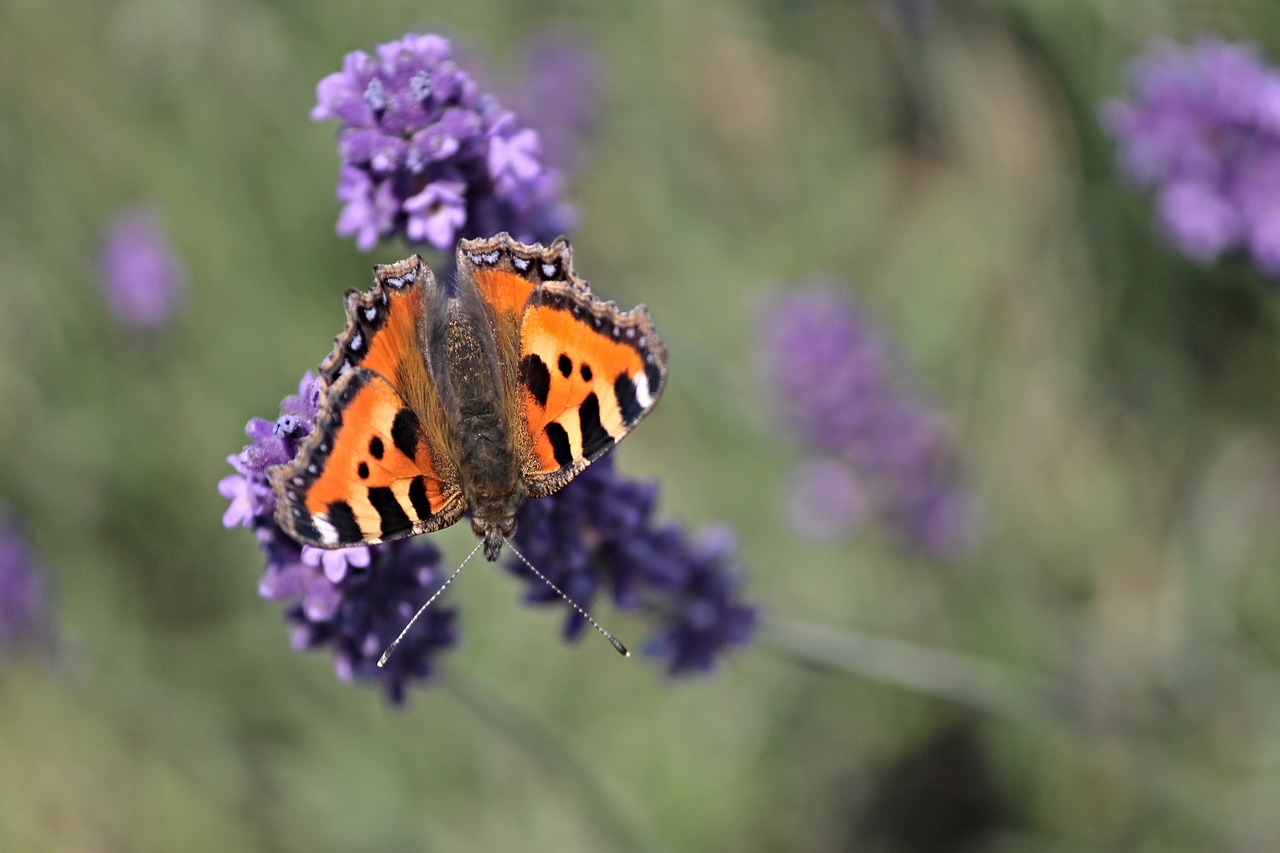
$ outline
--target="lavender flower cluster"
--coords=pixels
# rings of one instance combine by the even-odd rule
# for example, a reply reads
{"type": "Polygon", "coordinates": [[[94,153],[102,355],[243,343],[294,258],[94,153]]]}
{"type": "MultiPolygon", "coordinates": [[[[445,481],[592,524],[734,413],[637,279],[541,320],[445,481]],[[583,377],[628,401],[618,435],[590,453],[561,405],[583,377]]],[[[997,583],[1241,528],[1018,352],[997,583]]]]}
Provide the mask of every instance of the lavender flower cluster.
{"type": "Polygon", "coordinates": [[[425,243],[448,253],[460,237],[483,237],[505,230],[523,242],[549,241],[572,226],[572,209],[560,199],[562,176],[542,163],[539,133],[522,125],[490,95],[480,93],[476,83],[452,61],[450,41],[437,35],[412,35],[378,46],[374,57],[360,50],[346,55],[342,71],[325,77],[317,86],[317,103],[310,116],[316,120],[337,119],[341,173],[336,196],[344,205],[336,227],[339,236],[354,236],[361,251],[369,250],[381,239],[397,235],[412,243],[425,243]]]}
{"type": "Polygon", "coordinates": [[[959,480],[957,460],[940,417],[896,378],[889,342],[856,307],[846,293],[827,283],[798,291],[777,301],[764,332],[772,380],[789,425],[817,458],[803,468],[792,496],[791,512],[799,533],[830,538],[845,534],[868,511],[882,520],[903,544],[927,556],[946,557],[964,549],[972,534],[972,506],[959,480]]]}
{"type": "Polygon", "coordinates": [[[286,397],[274,422],[254,417],[245,428],[251,442],[240,454],[227,457],[236,473],[220,480],[219,493],[230,502],[222,520],[225,527],[245,526],[254,530],[267,563],[258,590],[265,599],[287,602],[286,617],[294,626],[293,646],[300,650],[330,647],[338,675],[345,680],[382,681],[392,702],[402,702],[409,684],[430,678],[439,655],[457,643],[454,608],[434,603],[383,668],[375,666],[379,657],[416,611],[443,582],[439,551],[422,537],[367,547],[362,546],[328,551],[301,545],[284,533],[274,519],[275,499],[266,474],[269,467],[290,461],[315,425],[321,382],[308,372],[299,385],[298,394],[286,397]]]}
{"type": "Polygon", "coordinates": [[[1252,44],[1233,44],[1206,35],[1187,48],[1161,41],[1132,63],[1129,74],[1131,91],[1126,99],[1105,102],[1101,112],[1103,126],[1116,143],[1122,170],[1135,185],[1155,191],[1158,224],[1170,241],[1187,257],[1205,266],[1229,252],[1245,251],[1260,271],[1271,276],[1280,275],[1280,71],[1266,63],[1252,44]]]}
{"type": "MultiPolygon", "coordinates": [[[[717,529],[691,539],[677,524],[659,525],[653,519],[658,487],[620,478],[609,455],[588,467],[568,486],[554,495],[529,502],[520,512],[515,540],[522,553],[562,590],[588,610],[598,592],[609,591],[619,609],[641,612],[655,619],[660,628],[645,647],[650,656],[665,658],[669,675],[710,671],[725,649],[746,644],[753,637],[757,612],[741,600],[742,573],[733,560],[734,540],[726,531],[717,529]]],[[[527,581],[526,602],[537,604],[560,604],[560,598],[517,559],[508,559],[507,568],[527,581]]],[[[564,631],[567,640],[578,637],[586,623],[580,614],[568,609],[564,631]]]]}

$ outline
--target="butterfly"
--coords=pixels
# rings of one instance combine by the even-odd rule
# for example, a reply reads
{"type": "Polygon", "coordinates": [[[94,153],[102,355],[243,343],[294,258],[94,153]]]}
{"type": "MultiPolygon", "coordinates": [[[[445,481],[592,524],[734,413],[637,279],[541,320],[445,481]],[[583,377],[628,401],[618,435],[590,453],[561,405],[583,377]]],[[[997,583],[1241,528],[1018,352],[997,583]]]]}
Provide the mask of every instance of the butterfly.
{"type": "Polygon", "coordinates": [[[515,532],[517,512],[528,499],[552,495],[620,441],[657,404],[667,380],[667,356],[644,305],[627,312],[596,298],[574,271],[571,246],[562,236],[547,247],[518,243],[505,232],[488,239],[459,241],[454,287],[443,287],[419,256],[374,268],[374,288],[364,293],[351,289],[344,298],[348,323],[320,368],[321,392],[315,427],[291,462],[269,470],[279,525],[299,542],[325,548],[372,544],[447,528],[468,513],[489,561],[498,559],[503,542],[515,532]]]}

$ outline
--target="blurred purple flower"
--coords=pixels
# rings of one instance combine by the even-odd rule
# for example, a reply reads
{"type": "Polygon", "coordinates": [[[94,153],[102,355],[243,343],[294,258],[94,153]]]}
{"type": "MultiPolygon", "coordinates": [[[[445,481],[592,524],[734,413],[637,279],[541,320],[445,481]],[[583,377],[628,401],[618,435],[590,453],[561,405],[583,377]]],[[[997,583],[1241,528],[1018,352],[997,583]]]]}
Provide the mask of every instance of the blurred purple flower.
{"type": "Polygon", "coordinates": [[[827,284],[786,295],[771,308],[764,332],[769,369],[787,424],[812,450],[824,457],[824,470],[801,477],[800,492],[792,495],[792,512],[798,502],[808,508],[808,517],[796,529],[806,536],[834,529],[840,516],[848,517],[850,528],[856,520],[859,498],[864,497],[870,512],[888,525],[902,543],[924,554],[945,558],[965,548],[972,532],[971,502],[959,482],[957,460],[941,419],[894,376],[889,342],[858,310],[848,295],[827,284]],[[854,482],[841,475],[839,465],[845,465],[854,482]]]}
{"type": "Polygon", "coordinates": [[[1186,49],[1160,40],[1131,65],[1129,98],[1104,102],[1101,112],[1103,126],[1116,143],[1123,173],[1137,186],[1156,191],[1159,226],[1175,247],[1195,262],[1206,266],[1228,252],[1245,251],[1265,275],[1280,276],[1280,145],[1280,72],[1265,62],[1254,45],[1229,43],[1206,35],[1186,49]]]}
{"type": "Polygon", "coordinates": [[[25,540],[7,514],[0,510],[0,662],[24,647],[38,642],[47,630],[46,596],[39,568],[25,540]]]}
{"type": "Polygon", "coordinates": [[[344,205],[336,228],[340,236],[355,236],[358,248],[366,252],[380,239],[396,236],[448,250],[459,237],[486,237],[505,229],[524,242],[549,241],[572,225],[572,211],[561,199],[561,175],[543,165],[539,134],[521,124],[490,95],[481,94],[474,80],[451,60],[451,47],[447,39],[433,35],[411,35],[379,46],[374,57],[359,51],[347,55],[342,71],[325,77],[317,86],[317,103],[311,114],[314,120],[339,119],[338,146],[342,160],[337,195],[344,205]]]}
{"type": "MultiPolygon", "coordinates": [[[[745,645],[753,637],[757,610],[740,599],[742,575],[733,557],[732,539],[718,532],[691,538],[676,524],[659,525],[652,519],[658,487],[619,477],[609,456],[595,462],[557,494],[529,502],[521,511],[514,540],[523,554],[563,591],[588,610],[597,592],[608,591],[620,609],[639,611],[655,619],[660,627],[646,648],[651,655],[665,658],[671,675],[708,671],[728,648],[745,645]]],[[[507,568],[527,581],[526,602],[561,605],[559,597],[515,558],[509,558],[507,568]]],[[[568,640],[578,637],[586,623],[578,613],[567,609],[564,633],[568,640]]]]}
{"type": "Polygon", "coordinates": [[[245,428],[251,443],[229,461],[236,472],[218,483],[219,493],[232,502],[223,517],[224,527],[248,526],[254,529],[267,563],[258,587],[261,597],[287,603],[286,616],[294,626],[294,646],[299,649],[330,648],[340,678],[380,682],[394,703],[403,702],[408,684],[430,678],[439,654],[456,643],[453,608],[437,604],[426,613],[383,668],[376,667],[378,658],[415,612],[442,583],[439,552],[421,537],[387,544],[325,551],[300,545],[281,530],[274,519],[275,499],[267,478],[267,468],[292,460],[301,441],[314,429],[321,381],[308,372],[300,383],[298,393],[285,398],[276,422],[255,418],[245,428]]]}
{"type": "Polygon", "coordinates": [[[100,256],[100,281],[110,311],[122,325],[135,329],[154,330],[166,326],[180,307],[186,288],[186,271],[179,257],[166,240],[151,208],[135,207],[118,213],[105,231],[100,256]]]}
{"type": "Polygon", "coordinates": [[[548,31],[531,37],[524,50],[520,77],[510,85],[511,99],[520,114],[526,117],[537,130],[542,142],[542,151],[547,161],[565,169],[574,169],[581,163],[587,143],[595,131],[599,116],[602,70],[599,58],[580,41],[563,32],[548,31]]]}
{"type": "Polygon", "coordinates": [[[793,529],[804,538],[822,541],[834,540],[848,535],[858,527],[865,513],[866,500],[855,474],[848,464],[837,458],[820,458],[805,462],[794,473],[788,500],[788,518],[793,529]]]}

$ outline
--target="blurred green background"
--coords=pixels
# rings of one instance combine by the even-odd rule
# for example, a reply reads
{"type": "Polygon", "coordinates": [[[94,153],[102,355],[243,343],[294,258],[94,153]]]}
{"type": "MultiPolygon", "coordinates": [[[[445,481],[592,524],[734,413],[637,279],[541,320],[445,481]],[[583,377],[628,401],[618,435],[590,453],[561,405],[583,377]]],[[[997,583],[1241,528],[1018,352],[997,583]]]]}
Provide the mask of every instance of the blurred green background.
{"type": "MultiPolygon", "coordinates": [[[[1273,3],[1070,0],[756,0],[686,4],[331,2],[5,0],[0,9],[0,495],[16,513],[48,573],[55,641],[0,664],[0,850],[1268,850],[1280,831],[1280,390],[1280,315],[1275,287],[1238,261],[1200,270],[1166,249],[1151,227],[1151,203],[1121,186],[1095,110],[1123,91],[1125,62],[1155,35],[1185,40],[1206,27],[1280,57],[1280,11],[1273,3]],[[223,529],[217,484],[250,416],[271,417],[342,326],[341,293],[409,249],[385,243],[367,255],[336,235],[334,125],[309,122],[316,81],[341,67],[342,55],[417,31],[445,33],[493,77],[516,73],[526,41],[542,31],[567,32],[600,59],[599,128],[567,191],[582,217],[573,238],[579,271],[620,305],[647,302],[672,352],[668,398],[618,456],[623,471],[662,483],[661,514],[691,527],[722,521],[739,530],[748,597],[764,611],[760,637],[705,679],[669,682],[649,662],[620,662],[602,641],[560,642],[560,613],[520,606],[521,585],[490,566],[472,568],[448,594],[461,611],[462,647],[444,658],[444,677],[392,710],[377,691],[339,682],[326,655],[293,653],[279,607],[255,594],[263,562],[249,531],[223,529]],[[820,273],[839,275],[894,339],[908,369],[948,418],[983,525],[971,554],[947,565],[905,555],[874,528],[836,545],[803,541],[785,524],[785,482],[802,453],[778,426],[778,405],[762,383],[759,314],[769,296],[820,273]],[[120,208],[152,203],[191,275],[187,304],[168,332],[144,336],[119,328],[105,311],[95,264],[103,228],[120,208]]],[[[621,638],[643,637],[644,623],[599,604],[594,615],[621,638]]],[[[455,564],[474,542],[465,524],[436,536],[455,564]]]]}

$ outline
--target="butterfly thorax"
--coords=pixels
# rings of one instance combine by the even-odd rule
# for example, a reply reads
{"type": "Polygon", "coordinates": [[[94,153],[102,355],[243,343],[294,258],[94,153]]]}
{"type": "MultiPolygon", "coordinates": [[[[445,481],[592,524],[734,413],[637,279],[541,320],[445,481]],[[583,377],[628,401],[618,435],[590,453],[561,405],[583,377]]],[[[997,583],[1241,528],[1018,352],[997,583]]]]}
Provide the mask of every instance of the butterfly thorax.
{"type": "Polygon", "coordinates": [[[471,513],[473,530],[483,539],[487,559],[496,561],[504,538],[514,534],[516,514],[526,498],[513,438],[492,329],[486,317],[470,310],[463,300],[451,300],[448,321],[431,332],[441,337],[441,351],[446,357],[433,363],[433,372],[444,397],[456,440],[456,465],[460,486],[471,513]]]}

